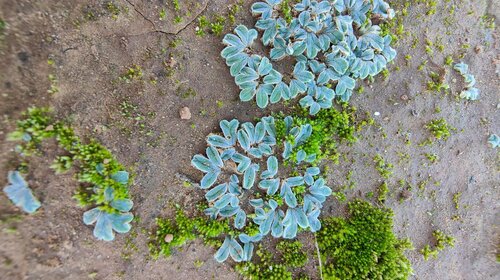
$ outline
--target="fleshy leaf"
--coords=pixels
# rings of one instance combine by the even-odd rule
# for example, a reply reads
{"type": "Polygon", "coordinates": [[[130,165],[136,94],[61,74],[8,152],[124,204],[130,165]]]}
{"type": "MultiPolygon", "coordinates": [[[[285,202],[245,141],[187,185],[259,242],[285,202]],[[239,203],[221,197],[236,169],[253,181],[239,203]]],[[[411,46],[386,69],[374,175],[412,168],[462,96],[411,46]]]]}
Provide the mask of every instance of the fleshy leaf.
{"type": "Polygon", "coordinates": [[[130,213],[108,213],[104,211],[97,208],[94,208],[90,210],[85,212],[83,216],[83,220],[86,225],[90,225],[96,223],[95,227],[93,232],[95,237],[99,240],[110,241],[114,239],[114,235],[113,231],[120,233],[124,233],[128,232],[131,228],[130,222],[133,220],[133,215],[130,213]]]}
{"type": "Polygon", "coordinates": [[[129,173],[126,171],[119,171],[111,175],[111,178],[115,181],[119,183],[124,185],[128,184],[129,178],[129,173]]]}
{"type": "Polygon", "coordinates": [[[41,205],[41,204],[38,200],[33,194],[31,190],[24,179],[18,171],[10,171],[8,174],[8,178],[9,184],[4,188],[4,192],[13,203],[24,211],[31,214],[35,212],[41,205]]]}

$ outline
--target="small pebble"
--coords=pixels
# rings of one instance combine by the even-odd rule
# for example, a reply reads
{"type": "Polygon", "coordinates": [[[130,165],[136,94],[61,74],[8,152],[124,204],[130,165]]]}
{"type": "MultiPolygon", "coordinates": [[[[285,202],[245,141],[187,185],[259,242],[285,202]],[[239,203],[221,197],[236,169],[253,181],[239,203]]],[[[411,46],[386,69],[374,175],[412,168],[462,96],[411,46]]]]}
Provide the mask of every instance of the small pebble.
{"type": "Polygon", "coordinates": [[[403,94],[405,95],[401,95],[400,98],[402,101],[408,101],[408,99],[409,99],[407,95],[403,94]]]}
{"type": "Polygon", "coordinates": [[[191,119],[191,115],[192,116],[189,108],[188,107],[185,107],[181,108],[179,112],[180,116],[180,118],[184,120],[188,120],[191,119]]]}
{"type": "Polygon", "coordinates": [[[375,117],[376,116],[380,116],[380,112],[374,112],[375,117]]]}
{"type": "Polygon", "coordinates": [[[170,243],[173,239],[173,235],[171,234],[167,234],[164,239],[165,242],[170,243]]]}
{"type": "Polygon", "coordinates": [[[411,112],[412,115],[418,117],[419,115],[418,111],[417,111],[414,109],[412,109],[411,112]]]}

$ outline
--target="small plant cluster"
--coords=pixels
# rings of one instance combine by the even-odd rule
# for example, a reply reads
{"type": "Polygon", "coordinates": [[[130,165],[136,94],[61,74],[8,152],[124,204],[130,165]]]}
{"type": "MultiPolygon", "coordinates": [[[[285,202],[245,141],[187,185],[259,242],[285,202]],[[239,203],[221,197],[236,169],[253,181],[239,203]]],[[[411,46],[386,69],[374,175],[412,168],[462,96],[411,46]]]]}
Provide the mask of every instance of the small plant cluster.
{"type": "Polygon", "coordinates": [[[175,219],[157,218],[156,223],[157,227],[155,231],[151,234],[149,244],[148,244],[150,252],[154,259],[158,259],[161,255],[166,256],[170,256],[172,252],[172,249],[180,247],[188,242],[200,237],[208,244],[215,246],[220,246],[221,242],[216,238],[231,230],[228,220],[212,220],[204,216],[199,216],[195,218],[189,218],[181,209],[177,209],[175,219]]]}
{"type": "Polygon", "coordinates": [[[276,246],[277,251],[282,255],[278,258],[274,257],[274,254],[264,249],[259,245],[256,251],[256,254],[260,260],[253,262],[244,262],[236,265],[236,270],[243,276],[251,280],[267,279],[284,280],[291,280],[292,276],[291,269],[303,267],[308,261],[307,255],[302,250],[302,244],[298,241],[288,241],[284,240],[279,242],[276,246]]]}
{"type": "Polygon", "coordinates": [[[131,182],[129,174],[125,169],[113,156],[109,150],[93,140],[88,144],[83,144],[79,137],[74,134],[72,128],[60,121],[53,120],[50,114],[50,110],[45,108],[30,108],[24,115],[24,119],[17,122],[17,129],[9,135],[9,140],[24,141],[15,148],[23,156],[28,156],[36,152],[44,139],[55,138],[61,148],[66,151],[67,155],[57,157],[51,167],[58,173],[63,173],[76,164],[79,169],[77,176],[78,181],[83,184],[74,196],[81,207],[94,207],[83,214],[83,222],[88,225],[96,223],[94,230],[94,236],[100,240],[110,241],[114,239],[114,232],[125,233],[129,231],[131,227],[130,223],[134,216],[129,212],[132,208],[133,204],[128,192],[128,187],[131,182]]]}
{"type": "Polygon", "coordinates": [[[412,249],[412,245],[408,239],[398,239],[392,231],[393,221],[393,213],[391,209],[374,207],[370,203],[359,200],[355,200],[348,203],[350,217],[346,219],[335,217],[326,218],[322,221],[323,227],[317,234],[317,239],[322,261],[324,264],[323,279],[407,279],[412,272],[411,264],[404,254],[406,250],[412,249]]]}
{"type": "Polygon", "coordinates": [[[476,81],[474,75],[470,74],[469,72],[468,65],[462,62],[461,63],[455,64],[453,68],[455,70],[460,73],[460,74],[464,79],[465,85],[465,89],[460,93],[460,97],[464,99],[471,100],[475,100],[479,99],[479,89],[475,88],[476,81]]]}
{"type": "Polygon", "coordinates": [[[135,80],[140,80],[143,76],[142,68],[138,65],[136,65],[134,64],[126,70],[126,72],[122,74],[119,78],[120,81],[124,81],[126,83],[130,83],[135,80]]]}
{"type": "Polygon", "coordinates": [[[437,258],[438,254],[448,246],[450,247],[454,247],[454,245],[455,239],[451,236],[445,234],[441,231],[440,230],[436,230],[432,233],[436,240],[436,244],[435,248],[431,249],[430,245],[426,245],[420,251],[426,261],[430,258],[429,257],[437,258]]]}
{"type": "Polygon", "coordinates": [[[383,178],[388,179],[392,174],[393,164],[386,162],[384,158],[379,154],[378,154],[374,157],[374,161],[376,165],[376,170],[379,171],[380,174],[383,178]]]}
{"type": "Polygon", "coordinates": [[[500,138],[499,136],[495,134],[491,134],[489,138],[488,137],[488,141],[492,147],[493,148],[498,148],[496,147],[500,146],[500,138]]]}
{"type": "Polygon", "coordinates": [[[338,142],[345,141],[351,143],[357,140],[354,134],[357,128],[356,127],[354,114],[356,109],[347,105],[347,103],[342,103],[342,110],[338,110],[332,107],[321,111],[316,116],[309,116],[307,110],[303,110],[302,114],[292,118],[280,116],[276,118],[277,140],[279,142],[285,138],[285,145],[293,146],[291,143],[295,141],[292,136],[287,136],[287,132],[291,126],[300,126],[308,124],[311,126],[311,135],[306,139],[297,145],[285,159],[293,163],[299,162],[303,150],[306,155],[315,155],[312,163],[317,163],[325,159],[329,159],[337,163],[339,155],[336,150],[338,142]]]}
{"type": "Polygon", "coordinates": [[[208,31],[209,32],[217,36],[221,36],[226,26],[230,26],[236,24],[236,15],[242,10],[243,1],[241,0],[236,3],[228,7],[227,13],[227,17],[220,15],[216,16],[211,23],[206,16],[200,16],[198,19],[198,24],[195,29],[196,35],[202,37],[206,35],[208,31]]]}
{"type": "Polygon", "coordinates": [[[438,119],[431,120],[428,124],[424,125],[434,136],[437,139],[442,139],[446,140],[451,134],[450,132],[451,126],[449,126],[446,120],[442,118],[438,119]]]}
{"type": "Polygon", "coordinates": [[[394,17],[394,12],[384,0],[325,1],[305,0],[292,6],[290,10],[282,7],[290,7],[281,0],[266,0],[252,4],[252,13],[258,17],[255,27],[262,31],[262,41],[265,46],[271,47],[269,58],[256,53],[253,47],[258,35],[257,30],[241,25],[236,27],[233,34],[227,34],[222,41],[227,47],[220,53],[230,68],[230,73],[241,90],[240,98],[243,102],[255,99],[258,106],[264,108],[281,100],[289,100],[301,96],[299,103],[303,108],[308,108],[311,115],[315,115],[322,109],[331,108],[335,96],[344,101],[348,101],[355,87],[356,80],[376,76],[397,56],[395,51],[390,45],[392,38],[388,35],[381,37],[379,25],[373,23],[372,18],[385,20],[394,17]],[[295,58],[296,64],[290,77],[275,70],[270,60],[278,61],[288,57],[295,58]]]}
{"type": "Polygon", "coordinates": [[[324,201],[332,192],[319,175],[320,171],[318,167],[306,167],[317,158],[315,154],[309,154],[299,145],[311,136],[312,128],[311,124],[294,125],[292,116],[284,119],[285,129],[281,158],[287,159],[296,152],[296,163],[305,166],[299,177],[297,173],[290,177],[278,174],[278,159],[275,155],[277,140],[277,125],[274,117],[264,117],[255,125],[249,122],[241,124],[235,119],[230,121],[224,120],[220,122],[223,136],[211,133],[207,138],[206,156],[196,154],[190,163],[205,174],[200,183],[200,189],[207,190],[205,197],[210,207],[203,212],[213,219],[221,218],[234,218],[234,228],[243,229],[247,224],[247,217],[251,217],[250,225],[258,225],[258,231],[255,235],[239,234],[238,238],[243,243],[243,247],[238,243],[235,236],[228,236],[215,255],[216,261],[223,262],[230,255],[237,262],[251,259],[254,244],[270,233],[275,238],[291,239],[296,237],[299,227],[314,232],[320,229],[321,224],[318,218],[324,201]],[[216,182],[227,178],[228,180],[217,185],[216,182]],[[247,214],[249,208],[253,208],[253,214],[247,214]],[[248,200],[248,205],[240,203],[248,200]]]}

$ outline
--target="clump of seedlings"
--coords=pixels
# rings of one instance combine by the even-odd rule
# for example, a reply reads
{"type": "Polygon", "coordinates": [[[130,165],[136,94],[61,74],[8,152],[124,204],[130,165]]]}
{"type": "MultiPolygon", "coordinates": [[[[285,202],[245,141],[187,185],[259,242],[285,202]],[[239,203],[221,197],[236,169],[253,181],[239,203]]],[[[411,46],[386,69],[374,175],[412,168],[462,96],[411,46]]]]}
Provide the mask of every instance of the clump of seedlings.
{"type": "Polygon", "coordinates": [[[384,158],[379,154],[378,154],[374,157],[375,167],[377,171],[379,171],[380,174],[383,178],[388,179],[392,174],[393,164],[386,162],[384,158]]]}
{"type": "MultiPolygon", "coordinates": [[[[67,154],[56,158],[52,166],[58,174],[64,172],[73,166],[78,167],[77,180],[83,184],[74,196],[80,206],[90,208],[83,216],[84,223],[88,225],[96,223],[94,230],[94,235],[97,239],[109,241],[114,239],[114,232],[125,233],[130,230],[133,216],[130,212],[133,206],[127,189],[131,182],[129,174],[107,149],[92,139],[89,144],[84,144],[74,132],[71,127],[60,121],[53,120],[49,110],[45,108],[30,108],[24,115],[24,119],[17,122],[17,129],[9,135],[9,140],[22,141],[15,149],[24,157],[36,153],[42,141],[51,138],[56,139],[58,144],[67,154]]],[[[19,177],[13,177],[17,189],[23,191],[26,196],[28,193],[19,177]]],[[[36,201],[32,203],[25,204],[28,210],[38,208],[36,201]]]]}
{"type": "Polygon", "coordinates": [[[442,118],[438,119],[436,119],[432,120],[424,126],[432,133],[432,135],[437,139],[442,139],[446,140],[451,134],[449,130],[453,128],[448,124],[446,120],[442,118]]]}
{"type": "Polygon", "coordinates": [[[127,83],[130,83],[135,80],[140,80],[143,76],[142,68],[138,65],[135,65],[134,63],[134,65],[128,68],[125,73],[122,74],[119,78],[120,81],[123,81],[127,83]]]}
{"type": "Polygon", "coordinates": [[[447,247],[454,247],[454,244],[455,240],[452,236],[444,234],[443,232],[439,230],[434,230],[433,235],[436,240],[435,246],[432,250],[430,245],[425,245],[420,251],[424,258],[424,260],[428,260],[429,258],[430,257],[437,258],[438,254],[447,247]]]}

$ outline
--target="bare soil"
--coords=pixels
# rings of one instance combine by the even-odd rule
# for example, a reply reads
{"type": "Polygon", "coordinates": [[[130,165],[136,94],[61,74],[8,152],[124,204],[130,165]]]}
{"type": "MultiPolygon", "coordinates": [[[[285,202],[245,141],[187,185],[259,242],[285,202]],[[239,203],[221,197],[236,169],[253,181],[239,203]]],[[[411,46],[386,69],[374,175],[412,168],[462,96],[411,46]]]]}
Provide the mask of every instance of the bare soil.
{"type": "MultiPolygon", "coordinates": [[[[213,259],[214,250],[194,241],[167,259],[153,260],[148,256],[147,237],[158,216],[171,216],[176,204],[189,210],[203,196],[199,190],[183,186],[176,173],[198,181],[202,175],[190,166],[191,156],[204,150],[206,134],[218,130],[218,121],[236,117],[244,122],[274,111],[287,110],[282,103],[263,111],[250,102],[243,103],[238,100],[238,89],[219,53],[222,49],[221,38],[213,35],[195,36],[196,16],[202,14],[210,18],[227,13],[227,6],[236,1],[181,1],[183,23],[173,24],[174,11],[170,1],[113,1],[121,12],[114,17],[106,6],[108,1],[86,0],[60,1],[0,0],[0,16],[8,25],[0,41],[0,167],[0,185],[6,184],[7,171],[13,169],[20,160],[13,150],[16,144],[5,140],[24,110],[31,106],[52,106],[58,117],[68,120],[80,137],[97,139],[112,151],[120,161],[135,173],[135,182],[131,188],[136,219],[131,233],[117,236],[114,242],[97,242],[92,235],[93,228],[83,225],[82,215],[85,210],[78,207],[71,197],[78,186],[72,173],[57,175],[48,167],[59,151],[50,140],[42,147],[40,156],[30,157],[28,181],[43,207],[33,216],[24,215],[10,203],[6,196],[0,194],[0,279],[239,279],[230,263],[220,264],[213,259]],[[136,64],[142,68],[143,76],[128,83],[118,78],[136,64]],[[189,107],[193,117],[189,120],[180,120],[179,109],[189,107]],[[159,13],[164,6],[167,19],[159,20],[159,13]],[[51,84],[59,88],[57,93],[48,93],[51,84]],[[48,75],[56,77],[57,82],[49,81],[48,75]],[[55,61],[54,66],[48,65],[48,59],[55,61]]],[[[408,254],[414,269],[413,279],[498,279],[500,267],[496,260],[500,238],[500,162],[499,152],[487,144],[488,135],[500,132],[500,41],[497,30],[486,29],[481,23],[482,15],[491,15],[500,26],[500,2],[492,0],[452,1],[439,1],[436,15],[424,16],[428,8],[423,4],[412,4],[404,21],[405,30],[410,33],[395,45],[398,55],[387,79],[378,76],[373,83],[363,83],[366,92],[352,96],[351,104],[375,118],[376,125],[362,131],[356,144],[339,146],[344,155],[338,165],[331,164],[327,184],[337,190],[347,183],[346,176],[350,170],[355,187],[347,191],[348,197],[366,197],[367,193],[376,191],[382,180],[374,166],[373,158],[378,152],[396,167],[389,181],[390,195],[386,205],[395,211],[395,231],[399,237],[409,237],[416,249],[408,254]],[[461,77],[449,67],[444,67],[444,57],[452,54],[456,61],[460,53],[478,81],[481,96],[479,101],[469,102],[455,98],[462,86],[461,77]],[[418,251],[426,244],[433,244],[432,232],[437,228],[455,237],[457,245],[440,253],[438,259],[425,261],[418,251]],[[442,117],[455,128],[450,138],[421,148],[418,144],[431,136],[424,126],[430,120],[442,117]],[[426,91],[429,71],[439,72],[444,70],[452,91],[449,95],[426,91]],[[430,56],[425,52],[425,38],[435,42],[440,38],[445,49],[430,56]],[[411,188],[411,199],[400,203],[400,180],[405,180],[411,188]],[[440,157],[435,165],[426,160],[425,153],[435,153],[440,157]],[[453,195],[461,192],[458,210],[454,206],[453,195]],[[457,7],[455,14],[450,17],[449,8],[454,3],[457,7]],[[430,181],[422,191],[417,186],[424,180],[430,181]],[[427,60],[424,71],[417,71],[418,65],[427,60]],[[404,144],[407,137],[412,145],[404,144]],[[452,24],[444,24],[448,17],[452,24]]],[[[332,198],[327,202],[323,215],[343,215],[346,205],[332,198]]],[[[236,22],[253,27],[254,20],[248,10],[252,2],[247,0],[236,22]]],[[[312,256],[308,267],[312,279],[317,279],[315,260],[312,256]]],[[[304,234],[301,238],[311,250],[311,237],[304,234]]]]}

